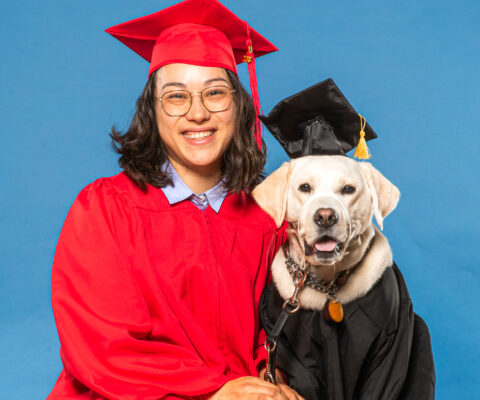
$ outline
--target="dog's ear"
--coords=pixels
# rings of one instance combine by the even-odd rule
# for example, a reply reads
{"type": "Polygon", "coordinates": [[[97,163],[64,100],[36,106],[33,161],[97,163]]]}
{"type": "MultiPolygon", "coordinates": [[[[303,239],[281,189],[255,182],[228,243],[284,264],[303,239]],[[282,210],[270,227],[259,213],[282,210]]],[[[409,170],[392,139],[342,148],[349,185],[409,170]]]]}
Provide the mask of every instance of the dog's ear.
{"type": "Polygon", "coordinates": [[[359,162],[361,170],[372,196],[373,210],[375,218],[380,229],[383,229],[383,219],[395,209],[400,197],[400,190],[395,186],[376,169],[369,163],[365,162],[359,162]]]}
{"type": "Polygon", "coordinates": [[[288,187],[291,170],[291,163],[284,162],[282,166],[271,174],[253,190],[252,194],[259,206],[274,219],[277,227],[281,226],[285,217],[286,209],[288,187]]]}

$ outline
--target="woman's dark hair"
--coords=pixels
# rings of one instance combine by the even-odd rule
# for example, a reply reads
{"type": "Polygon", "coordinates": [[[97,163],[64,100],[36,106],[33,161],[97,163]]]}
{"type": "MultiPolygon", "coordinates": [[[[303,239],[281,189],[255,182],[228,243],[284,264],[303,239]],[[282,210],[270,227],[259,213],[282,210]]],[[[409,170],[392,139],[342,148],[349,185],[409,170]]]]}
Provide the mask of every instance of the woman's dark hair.
{"type": "MultiPolygon", "coordinates": [[[[157,129],[155,113],[155,72],[149,78],[141,95],[137,100],[135,113],[127,131],[123,134],[112,127],[111,136],[113,150],[121,155],[119,159],[119,165],[134,182],[143,190],[147,191],[147,183],[159,189],[172,183],[171,178],[161,169],[167,158],[167,151],[157,129]]],[[[266,161],[265,144],[262,139],[263,152],[259,151],[252,132],[252,128],[255,121],[255,112],[252,100],[241,84],[237,76],[233,72],[226,70],[234,90],[233,99],[235,106],[235,130],[232,141],[223,156],[222,163],[222,176],[228,189],[234,192],[251,189],[257,185],[263,176],[262,172],[266,161]]]]}

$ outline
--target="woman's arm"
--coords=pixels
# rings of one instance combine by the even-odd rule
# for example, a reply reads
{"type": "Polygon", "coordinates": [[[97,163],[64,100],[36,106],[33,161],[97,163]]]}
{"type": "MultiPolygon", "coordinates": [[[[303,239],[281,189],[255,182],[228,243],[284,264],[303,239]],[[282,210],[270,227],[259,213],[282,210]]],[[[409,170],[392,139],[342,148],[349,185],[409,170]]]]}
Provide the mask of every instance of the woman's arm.
{"type": "MultiPolygon", "coordinates": [[[[104,397],[119,399],[141,398],[146,400],[164,398],[190,398],[213,392],[222,386],[229,378],[218,371],[208,367],[191,346],[187,346],[188,338],[177,320],[169,313],[160,316],[161,328],[153,339],[148,294],[143,293],[137,281],[132,266],[139,263],[136,246],[142,239],[142,230],[133,207],[126,200],[100,179],[83,190],[76,199],[67,217],[57,245],[52,276],[52,302],[61,345],[61,355],[66,375],[77,382],[70,387],[86,387],[104,397]]],[[[163,310],[169,310],[168,300],[163,296],[156,296],[156,305],[163,310]]]]}

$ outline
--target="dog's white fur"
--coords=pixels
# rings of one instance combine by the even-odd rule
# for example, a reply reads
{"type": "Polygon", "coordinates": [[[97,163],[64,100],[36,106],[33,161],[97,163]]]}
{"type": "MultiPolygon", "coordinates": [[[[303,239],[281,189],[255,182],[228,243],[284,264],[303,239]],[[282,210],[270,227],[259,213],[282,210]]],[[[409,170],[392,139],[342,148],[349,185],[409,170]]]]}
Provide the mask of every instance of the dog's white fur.
{"type": "MultiPolygon", "coordinates": [[[[393,264],[392,254],[388,241],[372,223],[373,215],[382,230],[384,218],[397,206],[400,194],[399,190],[369,163],[356,161],[344,156],[307,156],[285,163],[268,177],[252,192],[257,202],[275,221],[278,227],[285,221],[298,224],[297,242],[290,237],[290,249],[297,262],[302,256],[309,263],[311,273],[320,279],[331,280],[336,273],[357,266],[345,285],[338,290],[337,294],[341,303],[345,304],[366,294],[382,275],[385,269],[393,264]],[[338,252],[333,256],[326,258],[315,256],[304,256],[304,241],[312,246],[320,233],[313,216],[317,210],[327,208],[335,210],[338,217],[337,223],[328,230],[328,236],[333,236],[343,244],[338,252]],[[306,183],[310,185],[311,191],[307,193],[300,191],[299,187],[306,183]],[[355,188],[355,193],[345,193],[341,191],[347,185],[355,188]]],[[[280,294],[285,299],[290,297],[294,290],[292,279],[285,265],[285,257],[281,249],[275,257],[272,267],[273,279],[280,294]]],[[[300,293],[299,298],[304,309],[323,309],[326,295],[306,286],[300,293]]]]}

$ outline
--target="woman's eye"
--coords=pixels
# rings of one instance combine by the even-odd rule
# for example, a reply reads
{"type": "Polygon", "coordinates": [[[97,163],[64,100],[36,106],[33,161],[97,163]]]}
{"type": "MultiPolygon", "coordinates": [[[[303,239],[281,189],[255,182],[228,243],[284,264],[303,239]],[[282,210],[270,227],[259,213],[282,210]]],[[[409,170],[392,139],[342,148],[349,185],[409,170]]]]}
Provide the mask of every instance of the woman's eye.
{"type": "Polygon", "coordinates": [[[167,96],[167,99],[172,100],[182,99],[186,99],[186,95],[182,93],[172,93],[167,96]]]}
{"type": "Polygon", "coordinates": [[[350,194],[354,193],[356,189],[353,186],[349,185],[345,185],[342,189],[342,194],[350,194]]]}
{"type": "Polygon", "coordinates": [[[220,88],[216,88],[214,89],[208,90],[205,94],[206,97],[220,97],[225,96],[226,92],[224,89],[220,88]]]}
{"type": "Polygon", "coordinates": [[[301,184],[298,188],[298,190],[302,192],[307,193],[311,192],[311,186],[307,183],[303,184],[301,184]]]}

